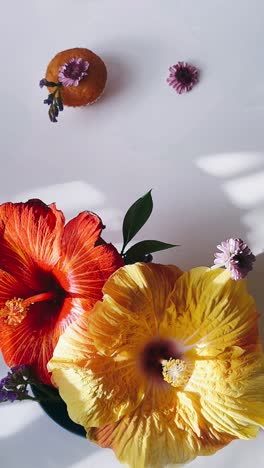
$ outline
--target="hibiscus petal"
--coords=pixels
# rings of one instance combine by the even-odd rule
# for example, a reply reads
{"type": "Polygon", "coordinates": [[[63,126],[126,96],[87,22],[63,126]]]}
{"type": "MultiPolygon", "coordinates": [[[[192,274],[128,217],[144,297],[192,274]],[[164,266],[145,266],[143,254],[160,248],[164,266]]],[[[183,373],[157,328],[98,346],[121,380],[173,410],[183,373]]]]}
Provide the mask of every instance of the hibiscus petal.
{"type": "Polygon", "coordinates": [[[120,269],[108,280],[103,290],[104,294],[104,302],[96,304],[95,308],[90,316],[89,325],[89,332],[97,347],[106,354],[111,355],[114,349],[122,353],[122,347],[129,354],[133,354],[138,353],[140,348],[145,344],[149,337],[154,337],[158,335],[158,327],[166,309],[170,303],[170,297],[174,287],[175,283],[181,272],[177,267],[167,267],[155,264],[148,265],[139,263],[139,264],[130,265],[120,269]]]}
{"type": "Polygon", "coordinates": [[[258,316],[253,298],[248,294],[245,281],[232,281],[228,271],[219,269],[211,270],[207,268],[200,267],[183,274],[177,281],[174,292],[171,298],[174,305],[166,314],[160,328],[160,334],[167,333],[169,329],[173,336],[183,341],[186,349],[192,349],[200,355],[216,354],[223,351],[227,347],[236,345],[243,347],[257,345],[258,341],[258,335],[257,320],[258,316]]]}
{"type": "Polygon", "coordinates": [[[258,426],[264,427],[264,355],[261,353],[248,353],[242,350],[241,354],[239,358],[232,358],[233,353],[237,354],[237,348],[234,351],[230,350],[229,354],[223,356],[218,359],[206,360],[196,360],[193,374],[186,388],[187,391],[192,392],[195,396],[199,395],[202,413],[209,422],[217,430],[242,439],[249,439],[256,436],[258,430],[258,426]]]}
{"type": "Polygon", "coordinates": [[[91,308],[102,296],[102,288],[105,282],[116,269],[123,265],[122,259],[115,248],[110,244],[106,244],[101,241],[100,237],[103,226],[99,217],[92,213],[88,212],[83,212],[69,222],[65,227],[62,243],[62,257],[54,273],[60,282],[63,288],[71,294],[89,299],[91,308]]]}
{"type": "Polygon", "coordinates": [[[85,426],[99,425],[118,420],[122,416],[132,411],[140,402],[145,394],[142,382],[137,372],[133,361],[105,357],[98,352],[90,341],[87,335],[87,327],[89,314],[85,314],[71,326],[65,332],[60,338],[48,367],[52,374],[52,382],[59,387],[60,394],[67,404],[70,417],[76,422],[85,426]]]}
{"type": "Polygon", "coordinates": [[[15,297],[19,297],[21,298],[26,297],[31,295],[33,291],[31,289],[24,287],[24,285],[10,274],[0,269],[0,308],[4,307],[5,302],[15,297]]]}
{"type": "Polygon", "coordinates": [[[197,413],[187,395],[181,394],[177,396],[175,391],[174,398],[167,397],[165,393],[162,399],[159,393],[156,400],[152,397],[156,395],[150,395],[137,409],[114,424],[110,424],[100,428],[88,428],[87,436],[92,441],[104,447],[112,448],[121,463],[128,464],[132,468],[162,467],[183,464],[190,461],[200,454],[212,454],[230,442],[231,438],[220,434],[208,425],[201,414],[197,413]],[[158,401],[157,408],[153,402],[158,401]]]}
{"type": "Polygon", "coordinates": [[[201,268],[182,275],[177,268],[154,265],[137,264],[122,268],[112,275],[104,287],[104,301],[97,303],[92,312],[78,320],[79,329],[74,325],[61,337],[50,364],[54,380],[67,404],[70,416],[85,427],[91,440],[114,449],[119,460],[135,468],[160,467],[188,462],[198,455],[208,455],[223,447],[235,438],[250,438],[256,435],[259,425],[264,426],[264,372],[263,355],[255,350],[260,348],[256,326],[257,316],[254,302],[247,293],[244,283],[231,281],[228,272],[201,268]],[[188,383],[178,388],[142,375],[138,370],[137,361],[142,345],[150,342],[158,336],[184,341],[186,353],[182,356],[188,368],[188,383]]]}
{"type": "Polygon", "coordinates": [[[38,290],[40,286],[43,287],[43,277],[46,271],[50,271],[59,259],[60,255],[60,246],[64,222],[63,213],[56,209],[54,204],[49,207],[39,200],[30,200],[25,203],[7,203],[0,206],[0,268],[7,271],[32,289],[38,290]]]}
{"type": "Polygon", "coordinates": [[[66,298],[58,311],[58,305],[51,303],[40,303],[32,305],[27,315],[21,323],[14,327],[2,323],[0,329],[0,345],[3,356],[6,362],[9,367],[25,364],[31,366],[39,378],[43,383],[50,384],[50,377],[47,368],[47,363],[52,357],[54,348],[58,341],[60,335],[70,323],[72,323],[83,311],[79,301],[75,299],[66,298]]]}

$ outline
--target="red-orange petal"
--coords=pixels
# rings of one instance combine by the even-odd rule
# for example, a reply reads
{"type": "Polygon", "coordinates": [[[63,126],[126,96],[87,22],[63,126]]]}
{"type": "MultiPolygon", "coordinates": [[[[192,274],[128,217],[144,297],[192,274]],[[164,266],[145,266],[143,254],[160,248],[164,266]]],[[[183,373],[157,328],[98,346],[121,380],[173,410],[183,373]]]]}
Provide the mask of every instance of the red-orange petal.
{"type": "Polygon", "coordinates": [[[123,265],[122,258],[113,245],[104,243],[100,237],[103,226],[99,217],[93,213],[87,212],[83,212],[73,219],[66,225],[62,241],[62,258],[59,262],[54,272],[60,283],[66,291],[74,295],[84,298],[89,301],[91,308],[102,296],[102,289],[105,282],[113,272],[123,265]]]}
{"type": "Polygon", "coordinates": [[[113,246],[103,242],[100,237],[103,226],[101,220],[92,213],[82,213],[67,224],[64,231],[64,216],[54,205],[48,206],[39,200],[31,200],[26,203],[13,204],[9,203],[0,206],[0,266],[3,272],[0,276],[0,305],[16,297],[27,298],[45,291],[58,290],[57,302],[45,302],[31,305],[27,315],[20,324],[13,326],[6,324],[2,318],[0,322],[0,345],[4,358],[9,366],[24,364],[31,365],[40,379],[49,385],[50,379],[46,367],[60,336],[68,325],[74,321],[78,315],[90,310],[98,299],[102,297],[102,288],[106,280],[118,267],[123,265],[121,257],[113,246]],[[74,297],[65,297],[65,292],[74,297]]]}
{"type": "Polygon", "coordinates": [[[0,308],[4,307],[5,302],[15,297],[19,298],[23,298],[32,295],[33,291],[29,288],[25,287],[21,282],[5,271],[0,270],[0,308]]]}
{"type": "Polygon", "coordinates": [[[31,366],[34,371],[36,376],[44,383],[51,385],[50,376],[47,370],[47,364],[53,355],[53,351],[57,343],[60,336],[68,325],[74,321],[78,315],[84,312],[80,301],[75,299],[66,298],[60,309],[51,303],[40,303],[33,305],[22,323],[14,327],[2,323],[0,327],[0,345],[5,361],[9,367],[25,364],[31,366]]]}
{"type": "Polygon", "coordinates": [[[43,284],[42,277],[47,271],[51,271],[60,257],[61,238],[63,233],[64,219],[63,213],[56,209],[55,205],[48,206],[40,200],[34,199],[24,203],[6,203],[0,206],[0,267],[14,276],[32,289],[37,290],[43,284]]]}

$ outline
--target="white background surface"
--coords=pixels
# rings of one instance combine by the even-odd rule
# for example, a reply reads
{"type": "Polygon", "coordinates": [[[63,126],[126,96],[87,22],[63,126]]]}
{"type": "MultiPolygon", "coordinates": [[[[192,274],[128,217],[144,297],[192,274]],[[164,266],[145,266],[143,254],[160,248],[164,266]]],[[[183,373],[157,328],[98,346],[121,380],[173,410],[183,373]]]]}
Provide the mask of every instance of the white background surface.
{"type": "MultiPolygon", "coordinates": [[[[40,196],[47,203],[55,201],[68,218],[87,208],[99,213],[107,226],[106,238],[117,244],[121,242],[121,222],[128,205],[152,187],[155,206],[153,216],[142,233],[142,238],[156,238],[163,241],[180,243],[182,247],[157,255],[155,259],[164,263],[178,263],[182,268],[211,263],[216,244],[230,236],[240,236],[248,241],[255,253],[260,254],[255,270],[248,281],[261,309],[264,265],[262,252],[264,245],[264,54],[264,3],[258,0],[48,0],[2,1],[0,23],[1,73],[1,146],[0,201],[18,201],[40,196]],[[66,109],[60,116],[58,124],[50,124],[42,101],[47,95],[38,86],[48,62],[58,51],[77,46],[88,47],[103,57],[108,67],[109,79],[105,95],[97,105],[77,110],[66,109]],[[179,96],[165,83],[168,67],[179,60],[190,61],[201,69],[201,82],[190,94],[179,96]]],[[[49,420],[36,404],[26,403],[0,406],[0,468],[116,468],[120,466],[110,451],[100,449],[64,431],[49,420]]],[[[212,458],[202,458],[190,464],[191,468],[249,468],[262,466],[264,454],[264,433],[255,440],[248,442],[235,442],[212,458]]],[[[5,369],[2,363],[1,376],[5,369]]]]}

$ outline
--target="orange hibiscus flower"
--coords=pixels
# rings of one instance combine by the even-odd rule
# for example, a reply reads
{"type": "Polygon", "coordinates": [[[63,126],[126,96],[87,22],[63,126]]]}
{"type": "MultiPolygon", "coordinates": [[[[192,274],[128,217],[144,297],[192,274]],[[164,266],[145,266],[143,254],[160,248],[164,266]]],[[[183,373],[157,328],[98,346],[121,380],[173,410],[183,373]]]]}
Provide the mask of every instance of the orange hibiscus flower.
{"type": "Polygon", "coordinates": [[[25,203],[6,203],[0,206],[0,348],[6,362],[9,366],[24,364],[31,365],[37,376],[43,383],[50,384],[50,379],[46,364],[51,358],[58,339],[68,325],[85,311],[89,311],[102,296],[102,287],[110,275],[123,264],[121,257],[113,246],[104,242],[100,237],[103,226],[101,220],[93,213],[83,212],[66,224],[63,213],[56,209],[55,204],[48,206],[41,201],[33,199],[25,203]]]}

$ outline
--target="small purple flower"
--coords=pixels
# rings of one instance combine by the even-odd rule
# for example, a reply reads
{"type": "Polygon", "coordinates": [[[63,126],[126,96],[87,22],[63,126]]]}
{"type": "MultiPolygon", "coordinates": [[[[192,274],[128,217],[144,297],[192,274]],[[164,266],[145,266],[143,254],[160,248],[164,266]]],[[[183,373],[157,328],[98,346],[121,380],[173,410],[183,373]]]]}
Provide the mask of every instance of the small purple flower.
{"type": "Polygon", "coordinates": [[[8,389],[9,388],[14,387],[16,386],[18,382],[24,381],[24,377],[27,378],[29,374],[28,373],[28,367],[24,365],[20,365],[18,366],[12,367],[6,376],[0,380],[0,391],[4,388],[8,389]]]}
{"type": "Polygon", "coordinates": [[[57,122],[57,118],[59,113],[59,109],[56,103],[55,103],[51,105],[49,109],[49,117],[52,123],[53,122],[57,122]]]}
{"type": "Polygon", "coordinates": [[[192,89],[194,85],[198,82],[199,76],[199,72],[197,68],[192,65],[185,62],[179,62],[176,64],[169,68],[170,74],[167,80],[168,84],[174,88],[178,94],[186,93],[192,89]]]}
{"type": "Polygon", "coordinates": [[[28,392],[27,388],[29,381],[30,375],[30,371],[28,367],[24,365],[20,365],[12,368],[10,370],[6,376],[0,380],[0,402],[8,402],[6,401],[12,402],[16,400],[21,400],[28,399],[28,392]]]}
{"type": "Polygon", "coordinates": [[[44,86],[55,88],[53,92],[48,95],[48,99],[47,97],[43,102],[49,106],[48,114],[51,121],[52,122],[57,122],[57,118],[59,113],[59,111],[63,111],[64,108],[61,93],[62,83],[49,82],[45,79],[43,79],[39,82],[44,86]]]}
{"type": "Polygon", "coordinates": [[[5,402],[10,402],[27,400],[38,401],[61,401],[59,397],[52,392],[52,389],[49,390],[49,387],[40,383],[34,376],[32,372],[30,367],[26,365],[19,365],[11,368],[6,376],[0,380],[0,403],[5,402]],[[28,387],[32,385],[40,390],[43,395],[43,397],[36,398],[29,395],[28,387]]]}
{"type": "Polygon", "coordinates": [[[243,279],[247,276],[248,272],[252,270],[252,264],[256,259],[252,252],[246,243],[241,239],[236,238],[236,239],[231,238],[218,245],[217,248],[220,252],[215,253],[215,257],[214,264],[218,267],[225,266],[230,272],[232,279],[237,280],[243,279]]]}
{"type": "Polygon", "coordinates": [[[24,373],[27,369],[28,371],[28,365],[27,367],[24,363],[23,365],[19,365],[15,366],[10,369],[11,373],[22,373],[20,372],[24,373]]]}
{"type": "Polygon", "coordinates": [[[44,78],[40,80],[39,84],[40,88],[44,88],[42,87],[47,86],[48,83],[46,79],[44,78]]]}
{"type": "Polygon", "coordinates": [[[89,67],[89,63],[81,58],[71,58],[70,60],[59,68],[58,80],[62,83],[62,85],[66,87],[69,86],[78,86],[81,79],[86,75],[87,75],[87,71],[89,67]]]}
{"type": "Polygon", "coordinates": [[[44,102],[44,104],[51,105],[53,102],[53,96],[50,96],[42,102],[44,102]]]}
{"type": "Polygon", "coordinates": [[[59,95],[57,99],[57,103],[59,110],[59,111],[63,111],[64,109],[63,101],[62,100],[61,95],[59,95]]]}
{"type": "Polygon", "coordinates": [[[19,393],[14,391],[10,391],[3,389],[1,390],[0,391],[0,403],[5,402],[13,402],[19,399],[19,393]]]}

